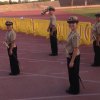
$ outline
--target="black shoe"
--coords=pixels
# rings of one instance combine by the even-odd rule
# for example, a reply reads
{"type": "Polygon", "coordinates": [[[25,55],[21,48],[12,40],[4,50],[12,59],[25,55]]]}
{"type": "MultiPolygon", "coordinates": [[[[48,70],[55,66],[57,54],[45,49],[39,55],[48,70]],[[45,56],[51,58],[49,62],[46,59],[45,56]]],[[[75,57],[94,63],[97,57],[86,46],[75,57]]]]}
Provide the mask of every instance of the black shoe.
{"type": "Polygon", "coordinates": [[[53,56],[58,56],[58,54],[53,54],[53,56]]]}
{"type": "Polygon", "coordinates": [[[68,93],[72,91],[69,89],[65,91],[67,92],[65,93],[68,93]]]}
{"type": "Polygon", "coordinates": [[[73,91],[69,89],[65,91],[67,92],[66,93],[74,95],[76,95],[80,93],[79,91],[73,91]]]}
{"type": "Polygon", "coordinates": [[[95,67],[99,67],[100,65],[96,64],[93,64],[90,66],[95,67]]]}
{"type": "Polygon", "coordinates": [[[13,75],[13,73],[9,73],[9,75],[13,75]]]}
{"type": "Polygon", "coordinates": [[[14,73],[9,73],[9,75],[15,76],[20,74],[21,73],[12,74],[14,73]]]}
{"type": "Polygon", "coordinates": [[[49,56],[58,56],[58,54],[49,54],[49,56]]]}
{"type": "Polygon", "coordinates": [[[54,54],[49,54],[49,56],[52,56],[54,54]]]}

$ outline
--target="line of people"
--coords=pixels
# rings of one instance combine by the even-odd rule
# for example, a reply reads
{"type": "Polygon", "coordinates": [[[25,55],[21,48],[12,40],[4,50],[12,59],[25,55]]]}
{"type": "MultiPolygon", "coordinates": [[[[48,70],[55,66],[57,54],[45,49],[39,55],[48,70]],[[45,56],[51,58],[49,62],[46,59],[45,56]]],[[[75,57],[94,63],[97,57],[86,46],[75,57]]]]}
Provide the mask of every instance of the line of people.
{"type": "MultiPolygon", "coordinates": [[[[78,32],[77,31],[78,24],[79,22],[78,17],[74,16],[72,16],[67,19],[67,23],[69,24],[70,31],[71,30],[66,41],[66,47],[65,45],[66,51],[67,64],[68,68],[69,82],[70,84],[69,89],[66,90],[67,93],[72,94],[79,94],[80,92],[80,83],[81,79],[79,75],[80,63],[80,49],[79,51],[80,43],[80,36],[78,32]]],[[[96,13],[98,14],[95,14],[96,20],[96,22],[94,26],[93,27],[91,37],[92,35],[91,39],[93,40],[94,56],[94,61],[92,65],[93,67],[97,67],[100,66],[100,13],[96,13]]],[[[56,19],[55,14],[55,8],[51,7],[48,8],[48,9],[50,17],[50,24],[48,30],[49,28],[50,36],[51,49],[52,53],[51,56],[57,56],[58,54],[57,37],[56,19]]]]}
{"type": "MultiPolygon", "coordinates": [[[[79,51],[80,43],[80,36],[78,32],[77,31],[78,24],[79,22],[78,17],[74,16],[72,16],[67,19],[67,23],[69,24],[69,27],[71,30],[67,39],[66,40],[66,46],[65,44],[66,51],[67,57],[66,55],[67,60],[68,72],[69,77],[69,81],[70,85],[68,90],[66,90],[67,93],[72,94],[79,94],[80,92],[80,79],[79,75],[80,63],[80,49],[79,51]]],[[[7,47],[9,59],[10,61],[11,72],[10,75],[18,75],[20,74],[20,70],[18,61],[17,56],[17,46],[15,42],[16,40],[16,34],[13,29],[13,23],[10,21],[8,21],[5,23],[7,27],[6,39],[5,42],[4,42],[7,47]]],[[[56,56],[58,55],[58,51],[57,36],[56,19],[55,12],[55,8],[51,7],[50,7],[46,10],[45,14],[48,10],[50,17],[50,23],[48,28],[47,31],[50,32],[50,38],[51,50],[51,54],[48,55],[52,56],[56,56]]],[[[96,23],[93,28],[92,31],[92,35],[94,40],[93,44],[95,56],[94,57],[94,64],[93,62],[92,66],[100,66],[100,13],[98,13],[94,16],[96,16],[96,23]]],[[[44,16],[44,13],[43,14],[44,16]]]]}

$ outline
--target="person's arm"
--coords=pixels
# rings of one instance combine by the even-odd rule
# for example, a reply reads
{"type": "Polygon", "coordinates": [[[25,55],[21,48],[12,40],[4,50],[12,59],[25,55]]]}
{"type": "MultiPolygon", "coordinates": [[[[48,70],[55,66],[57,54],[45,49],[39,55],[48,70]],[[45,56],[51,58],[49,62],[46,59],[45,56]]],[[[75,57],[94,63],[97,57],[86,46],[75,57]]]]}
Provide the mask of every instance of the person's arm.
{"type": "Polygon", "coordinates": [[[99,46],[100,46],[100,35],[97,35],[96,39],[97,37],[96,41],[96,45],[99,46]]]}
{"type": "Polygon", "coordinates": [[[97,28],[96,30],[97,24],[96,22],[92,27],[91,30],[91,42],[95,40],[96,40],[97,28]]]}
{"type": "Polygon", "coordinates": [[[97,29],[97,34],[98,32],[96,39],[97,37],[96,42],[97,46],[100,46],[100,24],[98,24],[97,29]]]}
{"type": "Polygon", "coordinates": [[[56,29],[54,25],[51,25],[51,22],[50,24],[47,31],[50,32],[50,35],[53,35],[53,33],[55,30],[56,29]],[[50,30],[51,29],[53,30],[50,30]]]}
{"type": "Polygon", "coordinates": [[[50,35],[53,35],[54,31],[56,31],[56,17],[51,17],[50,23],[48,29],[52,28],[50,29],[52,29],[50,33],[50,35]]]}
{"type": "Polygon", "coordinates": [[[51,35],[52,34],[53,36],[53,33],[57,30],[55,25],[50,26],[52,27],[51,35]]]}
{"type": "Polygon", "coordinates": [[[12,33],[10,37],[11,39],[10,48],[10,52],[9,52],[12,56],[14,45],[15,45],[16,33],[12,33]]]}
{"type": "Polygon", "coordinates": [[[75,59],[77,55],[78,49],[76,46],[73,51],[73,52],[70,64],[70,65],[68,66],[73,67],[75,59]]]}
{"type": "Polygon", "coordinates": [[[15,44],[15,40],[14,39],[11,43],[10,47],[11,51],[13,49],[15,44]]]}
{"type": "Polygon", "coordinates": [[[13,54],[14,42],[16,41],[12,41],[12,43],[10,45],[10,51],[9,52],[11,56],[13,54]]]}
{"type": "Polygon", "coordinates": [[[56,16],[54,16],[52,20],[52,33],[56,31],[57,30],[56,23],[56,16]]]}
{"type": "Polygon", "coordinates": [[[80,42],[79,40],[80,40],[78,36],[74,36],[72,40],[72,44],[74,48],[73,51],[72,57],[70,63],[70,65],[68,66],[73,67],[75,59],[77,55],[79,48],[78,50],[80,42]]]}
{"type": "Polygon", "coordinates": [[[96,33],[92,28],[91,30],[91,41],[97,40],[96,39],[96,34],[94,33],[96,33]]]}
{"type": "Polygon", "coordinates": [[[50,22],[49,25],[47,29],[47,32],[50,32],[50,22]]]}
{"type": "Polygon", "coordinates": [[[50,32],[51,22],[51,16],[50,19],[49,25],[47,29],[47,32],[50,32]]]}
{"type": "Polygon", "coordinates": [[[52,25],[52,32],[56,31],[56,26],[54,25],[52,25]]]}

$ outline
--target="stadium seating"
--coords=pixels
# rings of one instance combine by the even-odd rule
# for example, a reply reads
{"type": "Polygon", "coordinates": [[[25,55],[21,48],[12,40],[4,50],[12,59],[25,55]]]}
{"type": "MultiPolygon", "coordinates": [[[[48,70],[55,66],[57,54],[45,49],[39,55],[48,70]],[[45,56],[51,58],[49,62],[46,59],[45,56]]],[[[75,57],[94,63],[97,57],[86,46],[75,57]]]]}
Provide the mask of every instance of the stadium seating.
{"type": "MultiPolygon", "coordinates": [[[[60,4],[60,6],[71,6],[71,2],[72,0],[59,0],[60,4]]],[[[81,5],[85,5],[85,0],[73,0],[73,4],[75,6],[81,5]]],[[[100,0],[87,0],[87,4],[90,5],[100,4],[100,0]]]]}
{"type": "MultiPolygon", "coordinates": [[[[60,1],[55,1],[51,2],[47,1],[48,2],[39,2],[27,3],[23,4],[25,3],[21,4],[7,5],[0,5],[0,12],[13,11],[26,11],[31,10],[44,8],[48,6],[60,7],[61,6],[70,6],[71,4],[71,0],[58,0],[60,1]]],[[[76,6],[80,5],[84,5],[85,4],[85,0],[72,0],[75,2],[73,4],[76,6]]],[[[91,4],[95,5],[93,4],[100,4],[100,0],[88,0],[88,4],[90,5],[91,4]]]]}

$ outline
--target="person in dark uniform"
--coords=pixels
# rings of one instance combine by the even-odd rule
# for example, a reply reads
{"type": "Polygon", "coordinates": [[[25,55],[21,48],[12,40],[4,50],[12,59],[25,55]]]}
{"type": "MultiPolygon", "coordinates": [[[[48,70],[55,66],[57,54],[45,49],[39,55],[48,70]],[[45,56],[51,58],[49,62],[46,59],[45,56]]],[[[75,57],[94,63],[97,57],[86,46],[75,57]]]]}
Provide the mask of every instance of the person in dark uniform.
{"type": "Polygon", "coordinates": [[[95,67],[98,66],[100,66],[100,13],[98,13],[94,16],[96,16],[96,22],[92,30],[92,36],[94,40],[93,43],[94,55],[95,53],[94,58],[94,63],[91,65],[95,67]]]}
{"type": "Polygon", "coordinates": [[[58,51],[57,38],[57,34],[56,21],[56,17],[54,13],[55,12],[55,8],[51,7],[48,8],[48,9],[50,17],[50,23],[48,28],[47,31],[50,32],[50,40],[51,48],[52,54],[51,52],[50,56],[57,56],[58,55],[58,51]]]}
{"type": "Polygon", "coordinates": [[[5,26],[6,24],[7,30],[6,37],[6,41],[4,42],[7,47],[9,59],[10,61],[11,73],[8,75],[16,75],[20,74],[19,63],[18,64],[17,53],[17,47],[15,42],[16,40],[16,34],[13,29],[13,22],[9,21],[6,21],[5,26]]]}
{"type": "Polygon", "coordinates": [[[79,48],[80,42],[80,37],[77,31],[78,22],[79,22],[78,18],[75,16],[71,16],[67,21],[68,25],[69,23],[69,29],[70,27],[71,31],[68,37],[66,44],[66,48],[67,62],[68,69],[69,81],[70,85],[68,90],[66,90],[67,93],[72,94],[78,94],[80,93],[80,89],[79,74],[80,60],[80,52],[79,48]]]}

